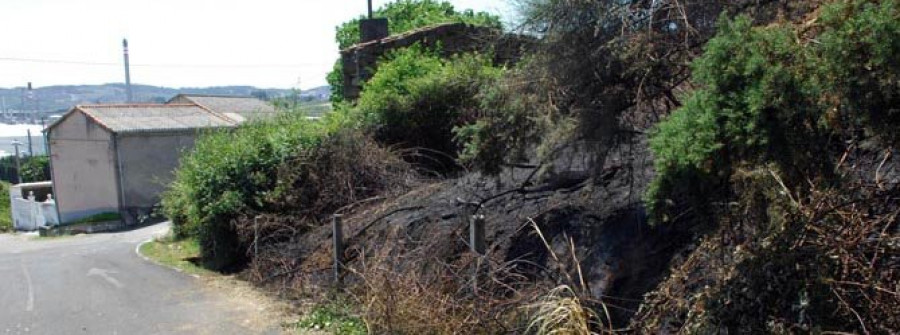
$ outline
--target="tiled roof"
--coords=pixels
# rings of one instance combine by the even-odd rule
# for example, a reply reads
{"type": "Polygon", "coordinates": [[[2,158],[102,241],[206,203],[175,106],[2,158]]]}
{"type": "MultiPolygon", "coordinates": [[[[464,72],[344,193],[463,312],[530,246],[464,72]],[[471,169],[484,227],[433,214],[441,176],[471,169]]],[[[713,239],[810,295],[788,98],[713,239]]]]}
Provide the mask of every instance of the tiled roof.
{"type": "Polygon", "coordinates": [[[233,119],[239,123],[254,118],[274,116],[276,112],[273,106],[265,102],[254,97],[234,96],[206,95],[182,94],[169,101],[176,101],[180,97],[185,99],[214,112],[223,114],[233,119]]]}
{"type": "Polygon", "coordinates": [[[231,127],[235,126],[235,122],[207,110],[199,106],[188,104],[145,104],[141,105],[86,105],[76,106],[72,112],[80,111],[103,127],[115,133],[159,132],[166,131],[188,131],[203,128],[212,128],[231,127]]]}

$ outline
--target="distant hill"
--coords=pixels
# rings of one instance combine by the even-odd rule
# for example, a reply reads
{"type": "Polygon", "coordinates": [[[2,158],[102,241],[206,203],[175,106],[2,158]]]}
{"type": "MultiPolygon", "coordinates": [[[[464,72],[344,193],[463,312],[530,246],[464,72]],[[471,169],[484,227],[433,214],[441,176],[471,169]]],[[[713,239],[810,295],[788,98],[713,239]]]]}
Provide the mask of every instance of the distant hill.
{"type": "MultiPolygon", "coordinates": [[[[126,101],[125,84],[116,84],[90,85],[71,85],[38,87],[34,88],[32,100],[24,87],[19,87],[8,89],[0,88],[0,113],[19,110],[36,110],[45,113],[63,112],[78,104],[121,103],[126,101]]],[[[289,96],[294,91],[287,89],[263,89],[250,86],[230,86],[195,88],[173,88],[144,85],[132,85],[134,102],[145,103],[161,103],[180,93],[257,96],[266,99],[289,96]]],[[[300,96],[308,101],[327,101],[329,90],[327,86],[301,91],[300,96]]]]}

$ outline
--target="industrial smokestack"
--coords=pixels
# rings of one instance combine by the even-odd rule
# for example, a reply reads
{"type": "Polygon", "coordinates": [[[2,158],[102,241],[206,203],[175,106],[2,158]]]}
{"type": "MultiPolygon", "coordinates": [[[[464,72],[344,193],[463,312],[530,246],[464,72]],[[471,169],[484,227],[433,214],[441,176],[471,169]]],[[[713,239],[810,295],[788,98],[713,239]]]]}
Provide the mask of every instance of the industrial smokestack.
{"type": "Polygon", "coordinates": [[[133,99],[130,76],[129,56],[128,49],[128,44],[127,39],[123,39],[124,60],[125,72],[126,99],[126,102],[131,103],[133,99]]]}
{"type": "Polygon", "coordinates": [[[29,106],[22,105],[23,112],[30,108],[30,112],[28,115],[31,124],[35,124],[35,113],[37,113],[37,110],[35,102],[36,101],[35,97],[35,93],[32,86],[32,82],[28,82],[27,87],[27,91],[26,98],[29,106]]]}

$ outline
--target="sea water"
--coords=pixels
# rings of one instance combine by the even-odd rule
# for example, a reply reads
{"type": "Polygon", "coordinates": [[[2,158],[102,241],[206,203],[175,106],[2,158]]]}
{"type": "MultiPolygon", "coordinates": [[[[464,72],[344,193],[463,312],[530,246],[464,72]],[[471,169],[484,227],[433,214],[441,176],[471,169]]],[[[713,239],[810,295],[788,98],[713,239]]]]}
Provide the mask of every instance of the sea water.
{"type": "Polygon", "coordinates": [[[19,147],[20,154],[27,154],[29,150],[28,141],[28,130],[30,130],[32,143],[31,147],[35,155],[43,155],[45,152],[44,140],[42,131],[43,126],[39,125],[25,124],[4,124],[0,123],[0,157],[13,155],[15,149],[12,144],[15,139],[22,143],[19,147]]]}

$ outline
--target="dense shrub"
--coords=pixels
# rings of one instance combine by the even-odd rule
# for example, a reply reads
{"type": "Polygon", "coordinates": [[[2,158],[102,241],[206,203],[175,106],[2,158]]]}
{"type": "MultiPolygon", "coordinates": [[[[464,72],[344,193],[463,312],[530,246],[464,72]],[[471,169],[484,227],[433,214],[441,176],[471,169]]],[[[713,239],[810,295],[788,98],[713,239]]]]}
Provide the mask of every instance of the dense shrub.
{"type": "Polygon", "coordinates": [[[6,156],[4,157],[0,157],[0,180],[13,183],[17,182],[17,170],[14,156],[6,156]]]}
{"type": "Polygon", "coordinates": [[[433,52],[416,47],[393,51],[380,65],[379,70],[364,87],[357,105],[353,111],[363,126],[371,129],[378,140],[384,143],[409,148],[423,148],[444,154],[438,158],[443,163],[431,167],[446,171],[452,162],[442,156],[454,157],[459,149],[453,141],[453,128],[470,122],[479,117],[479,90],[492,84],[504,73],[503,69],[492,66],[490,58],[476,54],[466,54],[454,56],[449,59],[441,59],[433,52]]]}
{"type": "Polygon", "coordinates": [[[322,224],[330,222],[332,214],[344,206],[375,197],[388,195],[392,192],[408,190],[418,179],[406,163],[389,149],[379,145],[370,137],[355,129],[342,129],[327,135],[316,145],[304,148],[277,165],[275,175],[276,185],[261,201],[263,205],[245,209],[233,222],[240,246],[245,250],[256,241],[258,249],[267,254],[267,259],[256,259],[251,265],[251,271],[265,272],[272,269],[270,265],[285,256],[285,248],[279,244],[322,224]]]}
{"type": "Polygon", "coordinates": [[[816,87],[802,77],[807,67],[808,58],[791,29],[782,27],[752,28],[750,19],[743,17],[732,22],[725,19],[721,21],[719,34],[707,43],[704,54],[694,63],[694,82],[704,86],[688,98],[684,106],[658,125],[652,137],[651,147],[655,155],[655,165],[658,175],[648,193],[650,212],[662,213],[664,204],[670,203],[664,195],[674,194],[707,197],[721,195],[708,192],[695,192],[699,184],[710,184],[728,177],[734,167],[744,164],[759,164],[770,161],[782,163],[781,167],[787,170],[810,167],[815,160],[822,162],[822,114],[817,100],[819,93],[816,87]],[[708,176],[699,180],[685,176],[708,176]]]}
{"type": "Polygon", "coordinates": [[[693,80],[700,87],[688,97],[684,105],[657,126],[651,137],[657,174],[646,197],[652,214],[664,221],[698,212],[713,215],[676,220],[682,224],[712,223],[708,233],[689,256],[673,269],[673,275],[649,296],[634,322],[635,328],[647,333],[677,331],[692,333],[750,332],[755,333],[896,333],[900,320],[896,307],[900,299],[895,291],[879,289],[897,285],[896,245],[897,233],[888,231],[897,225],[897,178],[885,178],[881,171],[896,169],[896,130],[900,124],[897,107],[900,70],[895,52],[900,51],[900,5],[895,1],[852,0],[830,3],[799,25],[784,23],[753,27],[749,18],[721,19],[719,34],[706,45],[704,54],[694,62],[693,80]]]}
{"type": "Polygon", "coordinates": [[[788,184],[806,179],[834,180],[834,167],[843,149],[839,142],[827,139],[856,140],[864,130],[881,136],[889,143],[896,143],[895,129],[900,123],[897,106],[900,64],[893,55],[899,50],[900,26],[898,5],[893,2],[850,1],[828,6],[823,10],[819,35],[807,42],[792,26],[780,25],[754,28],[745,16],[734,21],[721,20],[719,34],[706,45],[704,54],[694,64],[694,82],[702,86],[690,96],[684,106],[658,125],[651,140],[658,175],[648,193],[648,205],[660,218],[676,194],[692,194],[707,198],[711,193],[684,191],[696,186],[696,182],[681,178],[685,175],[707,175],[706,183],[725,182],[735,168],[775,163],[784,174],[788,184]]]}
{"type": "Polygon", "coordinates": [[[329,114],[318,121],[308,121],[302,113],[282,114],[275,119],[256,121],[231,131],[219,131],[203,134],[193,149],[182,157],[173,182],[162,197],[163,213],[173,221],[176,237],[195,238],[199,241],[202,257],[207,267],[222,270],[250,261],[248,250],[253,243],[260,243],[254,250],[282,249],[277,244],[320,224],[338,208],[404,186],[416,180],[410,169],[399,157],[353,127],[345,111],[329,114]]]}
{"type": "Polygon", "coordinates": [[[195,237],[199,239],[204,259],[210,262],[209,267],[220,268],[242,259],[236,249],[237,243],[231,221],[242,210],[261,207],[266,196],[276,185],[276,175],[279,164],[302,150],[317,145],[328,130],[324,127],[306,120],[302,114],[283,114],[273,120],[257,121],[232,131],[218,131],[205,134],[198,140],[193,150],[184,155],[176,172],[174,181],[163,196],[162,204],[164,214],[173,221],[175,234],[180,237],[195,237]]]}
{"type": "MultiPolygon", "coordinates": [[[[20,158],[22,182],[27,182],[46,181],[50,180],[49,156],[25,156],[20,158]]],[[[4,180],[13,183],[17,182],[17,176],[18,172],[16,166],[16,161],[14,156],[8,156],[0,158],[0,180],[4,180]]]]}
{"type": "MultiPolygon", "coordinates": [[[[497,16],[482,12],[477,13],[470,10],[457,11],[450,2],[433,0],[397,0],[377,9],[373,13],[376,18],[388,18],[389,32],[393,34],[400,34],[414,29],[442,23],[459,22],[472,25],[501,28],[500,18],[497,16]]],[[[366,17],[361,16],[337,26],[335,38],[341,51],[359,42],[360,38],[359,22],[366,17]]],[[[343,101],[343,82],[341,61],[339,59],[335,64],[333,69],[327,76],[327,80],[331,88],[331,97],[333,102],[343,101]]]]}
{"type": "Polygon", "coordinates": [[[900,122],[900,60],[897,56],[900,52],[900,6],[897,1],[840,1],[824,9],[820,19],[823,30],[816,43],[810,45],[816,54],[815,83],[828,91],[824,96],[837,113],[833,117],[841,117],[874,131],[892,144],[897,144],[899,139],[896,127],[900,122]]]}
{"type": "Polygon", "coordinates": [[[48,181],[51,179],[50,172],[49,156],[32,156],[34,157],[29,157],[23,160],[22,169],[22,177],[24,182],[48,181]]]}
{"type": "Polygon", "coordinates": [[[506,163],[517,163],[528,162],[535,154],[541,159],[548,157],[555,147],[578,136],[574,130],[578,121],[573,117],[560,112],[553,102],[555,95],[551,89],[553,79],[537,68],[542,66],[543,61],[532,58],[522,62],[490,85],[483,85],[477,96],[479,113],[477,119],[467,119],[468,123],[454,127],[454,139],[460,147],[459,160],[468,166],[489,174],[497,174],[506,163]]]}

